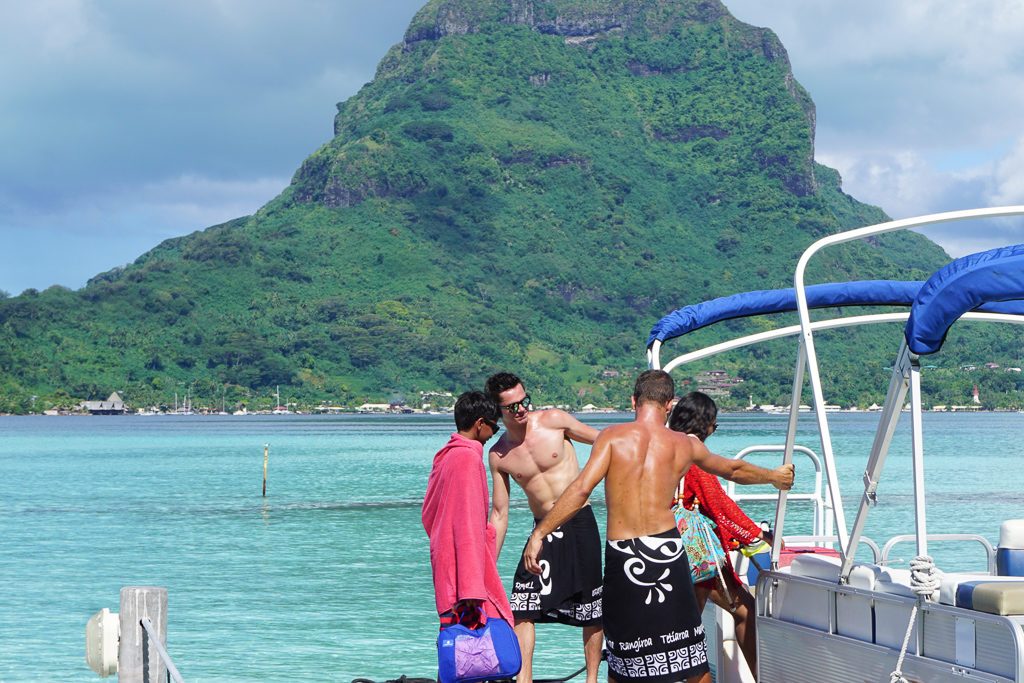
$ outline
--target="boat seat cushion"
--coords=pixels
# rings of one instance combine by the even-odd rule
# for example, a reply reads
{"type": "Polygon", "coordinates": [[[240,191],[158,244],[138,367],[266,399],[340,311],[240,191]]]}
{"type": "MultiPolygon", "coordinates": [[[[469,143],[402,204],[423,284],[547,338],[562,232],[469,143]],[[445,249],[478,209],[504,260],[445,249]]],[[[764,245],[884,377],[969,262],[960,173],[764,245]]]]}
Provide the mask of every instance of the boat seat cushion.
{"type": "Polygon", "coordinates": [[[795,576],[802,576],[836,581],[838,577],[840,566],[840,561],[838,557],[829,555],[807,554],[802,554],[794,557],[790,565],[790,571],[795,576]]]}
{"type": "Polygon", "coordinates": [[[1004,520],[1000,526],[999,547],[1018,549],[1024,549],[1024,519],[1004,520]]]}
{"type": "Polygon", "coordinates": [[[956,595],[956,603],[958,607],[999,615],[1019,615],[1024,614],[1024,580],[1010,581],[994,581],[990,579],[962,582],[957,586],[956,595]]]}
{"type": "Polygon", "coordinates": [[[958,592],[960,584],[973,583],[1011,581],[1024,581],[1019,577],[1004,577],[996,576],[985,573],[942,573],[940,577],[940,587],[937,599],[938,603],[953,606],[962,606],[958,600],[958,592]]]}
{"type": "Polygon", "coordinates": [[[910,586],[911,574],[909,570],[896,568],[886,567],[879,571],[878,578],[875,589],[880,592],[894,595],[907,596],[915,596],[910,586]]]}
{"type": "Polygon", "coordinates": [[[999,574],[1005,576],[1024,577],[1024,549],[999,547],[996,552],[997,569],[999,574]]]}

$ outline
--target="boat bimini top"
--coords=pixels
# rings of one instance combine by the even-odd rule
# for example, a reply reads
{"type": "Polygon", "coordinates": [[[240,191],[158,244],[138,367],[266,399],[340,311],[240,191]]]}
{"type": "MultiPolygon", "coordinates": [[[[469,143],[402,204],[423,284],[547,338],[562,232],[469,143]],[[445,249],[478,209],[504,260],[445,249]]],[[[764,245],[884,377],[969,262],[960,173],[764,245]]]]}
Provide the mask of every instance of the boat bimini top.
{"type": "Polygon", "coordinates": [[[974,254],[955,260],[935,273],[920,289],[914,300],[905,331],[905,335],[910,351],[921,356],[939,351],[950,326],[966,312],[976,310],[1016,315],[1024,315],[1024,245],[1014,245],[974,254]]]}
{"type": "MultiPolygon", "coordinates": [[[[805,373],[810,381],[819,435],[843,566],[840,577],[847,578],[864,525],[868,505],[874,501],[879,476],[907,391],[911,390],[912,426],[918,554],[926,554],[924,507],[919,356],[938,351],[950,326],[957,320],[980,320],[1024,324],[1024,245],[995,249],[957,259],[935,273],[927,282],[869,281],[804,285],[804,275],[810,258],[825,247],[889,232],[955,221],[1024,215],[1024,205],[943,213],[882,223],[826,237],[809,246],[796,265],[793,289],[748,292],[682,308],[662,318],[653,328],[648,339],[648,365],[670,371],[679,365],[767,340],[800,335],[783,463],[792,462],[798,414],[805,373]],[[905,334],[864,476],[865,489],[853,529],[848,533],[838,482],[813,335],[817,330],[906,320],[905,334]],[[789,311],[798,312],[799,324],[744,336],[677,356],[663,366],[660,356],[664,342],[724,320],[789,311]],[[839,308],[849,306],[904,306],[907,310],[810,321],[809,309],[839,308]]],[[[777,567],[782,542],[787,492],[779,492],[771,563],[777,567]]]]}

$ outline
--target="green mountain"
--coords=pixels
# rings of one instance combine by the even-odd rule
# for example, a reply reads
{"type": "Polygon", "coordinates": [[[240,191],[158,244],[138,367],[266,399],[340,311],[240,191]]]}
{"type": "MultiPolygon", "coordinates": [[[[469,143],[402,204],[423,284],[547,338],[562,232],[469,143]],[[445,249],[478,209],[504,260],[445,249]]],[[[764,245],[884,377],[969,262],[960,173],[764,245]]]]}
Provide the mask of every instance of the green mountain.
{"type": "MultiPolygon", "coordinates": [[[[882,211],[842,193],[838,173],[814,162],[815,105],[793,76],[785,50],[773,32],[738,22],[718,0],[432,0],[413,18],[403,41],[384,55],[373,80],[337,108],[334,137],[303,162],[289,187],[255,214],[162,243],[127,266],[101,274],[78,292],[56,287],[0,301],[0,410],[26,410],[34,394],[45,404],[104,397],[115,388],[133,405],[167,402],[188,392],[209,405],[268,402],[278,384],[283,400],[347,402],[404,398],[416,404],[419,391],[463,391],[499,368],[519,371],[541,402],[622,402],[631,384],[626,375],[643,365],[645,336],[658,317],[679,306],[736,291],[788,286],[797,255],[811,242],[830,233],[887,219],[882,211]]],[[[852,246],[813,267],[812,278],[924,277],[947,259],[940,248],[917,234],[901,234],[852,246]]],[[[793,354],[780,347],[728,362],[768,384],[774,371],[790,372],[793,354]]],[[[838,350],[877,342],[867,331],[834,341],[838,350]]]]}

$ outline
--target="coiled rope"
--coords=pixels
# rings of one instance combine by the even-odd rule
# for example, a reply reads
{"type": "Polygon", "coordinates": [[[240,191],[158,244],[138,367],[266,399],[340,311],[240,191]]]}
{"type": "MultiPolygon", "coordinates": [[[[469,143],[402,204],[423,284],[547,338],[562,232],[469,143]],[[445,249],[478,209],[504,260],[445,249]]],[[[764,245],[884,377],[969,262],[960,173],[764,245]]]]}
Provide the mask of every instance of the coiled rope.
{"type": "Polygon", "coordinates": [[[939,586],[939,579],[934,573],[936,568],[932,557],[927,555],[919,555],[910,562],[911,578],[911,588],[917,599],[913,607],[900,654],[898,658],[896,668],[890,675],[889,683],[909,683],[902,673],[902,666],[921,602],[930,599],[939,586]]]}

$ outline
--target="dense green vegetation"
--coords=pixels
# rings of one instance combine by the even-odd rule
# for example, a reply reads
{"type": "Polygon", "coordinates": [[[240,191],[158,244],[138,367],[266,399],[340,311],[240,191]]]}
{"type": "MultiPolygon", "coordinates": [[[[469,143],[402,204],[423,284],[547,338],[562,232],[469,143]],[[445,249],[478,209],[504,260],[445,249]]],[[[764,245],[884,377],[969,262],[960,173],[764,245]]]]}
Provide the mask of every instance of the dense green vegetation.
{"type": "MultiPolygon", "coordinates": [[[[0,301],[0,412],[68,404],[118,391],[134,406],[168,403],[187,392],[206,405],[269,405],[277,385],[284,400],[331,404],[404,399],[416,406],[421,391],[463,391],[498,369],[517,370],[542,402],[622,404],[644,359],[644,343],[652,323],[675,307],[738,291],[788,286],[797,255],[823,235],[887,219],[882,211],[842,194],[838,173],[813,162],[813,103],[794,80],[784,50],[773,33],[736,22],[717,2],[560,0],[534,3],[529,12],[501,2],[432,2],[414,18],[405,39],[383,58],[373,81],[338,107],[335,137],[304,161],[289,187],[254,215],[164,242],[129,265],[99,275],[80,291],[53,288],[0,301]]],[[[900,234],[846,247],[813,264],[812,279],[923,278],[947,260],[941,249],[917,234],[900,234]]],[[[737,391],[737,401],[776,402],[788,389],[793,345],[779,345],[720,362],[749,381],[737,391]]],[[[824,340],[825,351],[837,357],[836,376],[854,376],[853,348],[883,369],[896,349],[900,330],[863,331],[824,340]]],[[[881,370],[838,388],[837,403],[880,401],[889,380],[881,370]]],[[[994,337],[967,350],[1007,364],[1005,339],[994,337]]]]}

